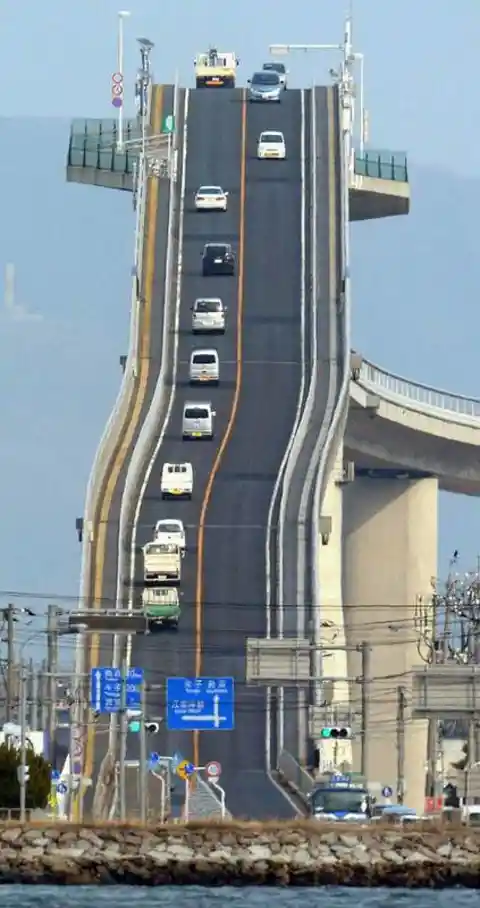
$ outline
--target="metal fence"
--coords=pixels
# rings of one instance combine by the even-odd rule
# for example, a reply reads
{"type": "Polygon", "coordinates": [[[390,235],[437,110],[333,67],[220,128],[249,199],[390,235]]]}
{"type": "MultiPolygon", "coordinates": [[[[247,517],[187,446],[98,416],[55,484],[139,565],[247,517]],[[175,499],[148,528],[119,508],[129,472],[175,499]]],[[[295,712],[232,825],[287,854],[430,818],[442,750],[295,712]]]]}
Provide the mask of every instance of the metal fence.
{"type": "Polygon", "coordinates": [[[285,750],[280,753],[277,767],[278,771],[284,779],[300,796],[306,800],[313,789],[315,783],[313,778],[296,760],[292,755],[285,750]]]}
{"type": "Polygon", "coordinates": [[[354,171],[356,175],[378,179],[384,179],[399,182],[408,182],[408,175],[407,158],[404,153],[399,153],[370,151],[362,154],[356,152],[354,162],[354,171]]]}
{"type": "MultiPolygon", "coordinates": [[[[68,166],[89,168],[116,173],[133,174],[135,166],[138,161],[138,150],[117,151],[117,137],[118,125],[115,120],[86,120],[73,122],[70,136],[68,154],[68,166]]],[[[140,140],[140,131],[139,120],[125,120],[125,141],[140,140]]]]}
{"type": "Polygon", "coordinates": [[[380,396],[384,395],[399,398],[407,399],[424,408],[444,411],[473,420],[480,420],[480,399],[466,397],[416,382],[388,371],[364,359],[361,365],[359,383],[377,391],[380,396]]]}

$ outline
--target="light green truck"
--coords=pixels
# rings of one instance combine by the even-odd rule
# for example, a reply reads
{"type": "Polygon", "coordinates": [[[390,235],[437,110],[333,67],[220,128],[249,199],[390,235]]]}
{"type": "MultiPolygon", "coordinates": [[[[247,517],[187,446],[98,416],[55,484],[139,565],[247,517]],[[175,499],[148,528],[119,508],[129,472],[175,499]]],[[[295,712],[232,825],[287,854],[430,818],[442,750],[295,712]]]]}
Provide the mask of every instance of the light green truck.
{"type": "Polygon", "coordinates": [[[148,622],[149,630],[154,630],[163,627],[168,627],[177,630],[178,628],[181,611],[178,590],[175,588],[163,587],[165,588],[148,588],[144,589],[142,598],[143,606],[148,622]]]}

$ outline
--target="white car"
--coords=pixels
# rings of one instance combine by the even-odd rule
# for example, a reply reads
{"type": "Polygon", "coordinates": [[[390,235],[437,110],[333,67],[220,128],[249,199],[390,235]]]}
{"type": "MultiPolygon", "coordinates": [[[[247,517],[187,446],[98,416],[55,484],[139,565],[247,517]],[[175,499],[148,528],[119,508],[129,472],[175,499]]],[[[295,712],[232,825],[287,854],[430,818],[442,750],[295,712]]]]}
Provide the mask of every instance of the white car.
{"type": "Polygon", "coordinates": [[[257,155],[258,159],[286,159],[286,149],[284,136],[282,132],[270,130],[261,133],[258,142],[257,155]]]}
{"type": "Polygon", "coordinates": [[[203,210],[210,211],[218,210],[223,211],[227,211],[228,197],[228,192],[224,192],[222,188],[218,186],[201,186],[195,195],[195,207],[197,211],[203,210]]]}
{"type": "Polygon", "coordinates": [[[274,61],[270,61],[263,64],[262,69],[264,71],[276,72],[278,75],[282,86],[285,90],[287,87],[287,79],[288,71],[286,68],[284,63],[274,61]]]}
{"type": "Polygon", "coordinates": [[[226,308],[220,298],[197,298],[192,307],[192,334],[209,333],[213,333],[224,334],[226,326],[226,308]]]}
{"type": "Polygon", "coordinates": [[[191,463],[164,463],[162,470],[161,485],[161,493],[163,499],[172,498],[183,498],[191,499],[193,491],[193,468],[191,463]]]}
{"type": "Polygon", "coordinates": [[[177,545],[184,554],[186,546],[186,538],[184,526],[182,521],[177,519],[164,519],[157,521],[155,527],[155,542],[162,543],[173,543],[177,545]]]}

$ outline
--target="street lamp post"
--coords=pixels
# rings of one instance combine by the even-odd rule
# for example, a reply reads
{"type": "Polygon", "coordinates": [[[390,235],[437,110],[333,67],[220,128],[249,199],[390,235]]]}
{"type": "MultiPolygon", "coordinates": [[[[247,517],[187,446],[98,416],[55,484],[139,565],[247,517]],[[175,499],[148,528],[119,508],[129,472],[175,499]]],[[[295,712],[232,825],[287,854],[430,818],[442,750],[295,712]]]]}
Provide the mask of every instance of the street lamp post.
{"type": "MultiPolygon", "coordinates": [[[[122,87],[124,83],[124,20],[131,15],[129,11],[124,10],[118,12],[117,54],[117,72],[122,78],[122,87]]],[[[123,110],[124,100],[122,95],[118,107],[118,124],[117,151],[122,152],[123,150],[123,110]]]]}
{"type": "Polygon", "coordinates": [[[351,110],[351,121],[348,132],[353,133],[354,117],[354,82],[352,68],[354,63],[359,63],[359,101],[360,113],[359,136],[359,150],[362,155],[365,147],[367,118],[364,106],[364,54],[353,52],[351,40],[352,36],[352,18],[348,16],[345,23],[344,39],[343,43],[333,44],[278,44],[270,45],[270,53],[275,56],[286,55],[292,52],[301,51],[305,52],[314,51],[339,51],[343,53],[343,58],[339,74],[330,69],[330,74],[338,79],[343,98],[348,97],[351,110]]]}

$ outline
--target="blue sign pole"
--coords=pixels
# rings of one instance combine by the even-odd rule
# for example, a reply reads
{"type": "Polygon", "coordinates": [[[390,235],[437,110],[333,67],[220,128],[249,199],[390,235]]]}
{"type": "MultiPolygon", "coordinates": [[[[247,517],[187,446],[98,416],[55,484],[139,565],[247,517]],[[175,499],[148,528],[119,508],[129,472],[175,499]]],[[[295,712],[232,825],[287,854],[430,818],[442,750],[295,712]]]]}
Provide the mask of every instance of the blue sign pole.
{"type": "Polygon", "coordinates": [[[172,730],[207,730],[230,731],[235,727],[234,692],[234,679],[230,677],[223,678],[213,677],[187,678],[167,678],[167,729],[172,730]]]}

